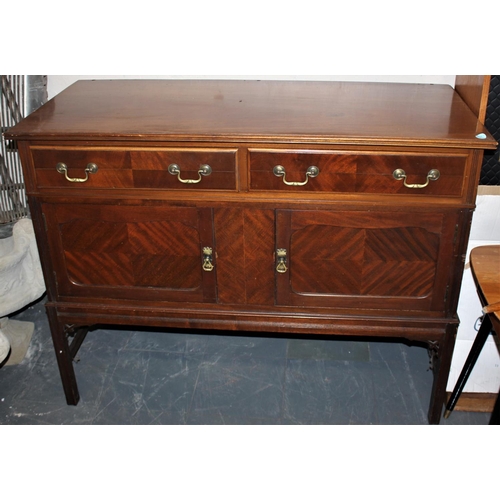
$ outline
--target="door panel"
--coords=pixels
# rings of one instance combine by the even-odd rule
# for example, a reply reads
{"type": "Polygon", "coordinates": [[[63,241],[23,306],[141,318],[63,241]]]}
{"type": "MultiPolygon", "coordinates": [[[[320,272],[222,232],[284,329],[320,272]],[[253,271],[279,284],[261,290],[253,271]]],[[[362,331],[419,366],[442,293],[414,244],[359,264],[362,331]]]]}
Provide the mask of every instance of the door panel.
{"type": "Polygon", "coordinates": [[[277,303],[284,305],[330,307],[434,309],[443,309],[448,269],[439,267],[440,257],[451,259],[453,251],[451,240],[445,241],[443,236],[447,227],[446,215],[437,213],[371,212],[341,211],[337,212],[293,211],[277,211],[277,247],[287,251],[287,273],[276,273],[277,303]]]}
{"type": "Polygon", "coordinates": [[[212,210],[192,207],[127,207],[96,205],[60,205],[44,204],[43,211],[52,248],[60,295],[87,296],[141,300],[192,301],[215,302],[215,271],[207,272],[202,269],[204,247],[214,248],[212,210]]]}

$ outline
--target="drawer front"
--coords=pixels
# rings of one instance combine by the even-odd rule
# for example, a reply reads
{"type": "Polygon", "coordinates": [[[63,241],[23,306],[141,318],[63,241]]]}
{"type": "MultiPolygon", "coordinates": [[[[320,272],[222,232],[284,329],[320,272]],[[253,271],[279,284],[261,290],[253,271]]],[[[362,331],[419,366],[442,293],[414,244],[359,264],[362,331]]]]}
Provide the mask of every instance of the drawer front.
{"type": "Polygon", "coordinates": [[[209,189],[236,190],[236,149],[180,149],[164,148],[146,149],[140,148],[134,149],[112,148],[106,149],[88,148],[34,147],[31,150],[35,172],[37,188],[57,187],[106,188],[190,189],[204,190],[209,189]],[[90,164],[95,164],[98,169],[94,172],[85,172],[90,164]],[[61,164],[66,165],[66,171],[57,168],[61,164]],[[171,165],[178,166],[173,171],[171,165]]]}
{"type": "Polygon", "coordinates": [[[250,186],[252,190],[276,190],[289,192],[312,191],[342,193],[407,194],[428,195],[463,196],[464,176],[468,154],[445,154],[435,155],[411,153],[386,153],[322,151],[276,151],[255,149],[249,151],[250,171],[250,186]],[[313,167],[317,169],[315,173],[313,167]]]}

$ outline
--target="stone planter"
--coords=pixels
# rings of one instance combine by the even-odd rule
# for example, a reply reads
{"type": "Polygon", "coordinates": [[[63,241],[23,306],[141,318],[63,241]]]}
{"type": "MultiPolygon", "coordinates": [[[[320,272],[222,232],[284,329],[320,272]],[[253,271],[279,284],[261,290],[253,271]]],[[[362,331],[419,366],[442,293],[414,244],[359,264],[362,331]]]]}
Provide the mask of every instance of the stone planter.
{"type": "Polygon", "coordinates": [[[31,219],[20,219],[14,226],[12,230],[12,236],[0,240],[0,364],[9,356],[4,365],[17,364],[24,359],[34,328],[34,323],[9,320],[7,316],[19,310],[42,296],[45,291],[45,287],[31,219]],[[7,349],[6,342],[10,345],[7,349]]]}

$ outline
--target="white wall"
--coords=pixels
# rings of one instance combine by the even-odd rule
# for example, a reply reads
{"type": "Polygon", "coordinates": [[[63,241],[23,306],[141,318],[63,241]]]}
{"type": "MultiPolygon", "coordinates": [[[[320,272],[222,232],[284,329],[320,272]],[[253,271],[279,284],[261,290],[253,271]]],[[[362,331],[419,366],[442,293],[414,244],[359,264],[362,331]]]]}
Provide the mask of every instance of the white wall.
{"type": "MultiPolygon", "coordinates": [[[[476,210],[474,214],[469,242],[465,269],[459,301],[458,312],[461,323],[459,328],[447,387],[448,391],[452,391],[471,348],[476,334],[474,327],[478,318],[482,316],[481,308],[470,268],[469,259],[470,251],[475,247],[485,245],[500,244],[500,187],[490,187],[480,186],[476,204],[476,210]]],[[[498,393],[500,386],[500,354],[493,337],[491,335],[485,345],[464,389],[464,392],[493,393],[498,393]]]]}
{"type": "MultiPolygon", "coordinates": [[[[193,78],[252,79],[323,80],[336,81],[365,81],[410,83],[443,84],[454,86],[456,75],[390,75],[386,76],[372,75],[342,75],[338,76],[326,75],[300,75],[274,76],[270,75],[258,76],[254,75],[246,76],[239,75],[207,76],[196,75],[192,76],[116,75],[49,75],[47,85],[49,99],[76,81],[82,79],[170,79],[174,78],[189,79],[193,78]]],[[[458,312],[461,320],[448,383],[448,391],[452,390],[472,344],[475,333],[473,326],[482,312],[469,269],[465,270],[458,312]]],[[[491,195],[479,195],[477,201],[477,209],[474,215],[469,246],[469,250],[481,244],[500,244],[500,188],[491,195]]],[[[485,346],[464,390],[468,392],[498,392],[500,385],[500,355],[491,337],[485,346]]]]}
{"type": "Polygon", "coordinates": [[[455,80],[455,75],[389,75],[385,76],[375,75],[365,76],[367,75],[281,75],[277,76],[269,75],[249,75],[251,76],[239,75],[235,76],[231,75],[210,76],[194,75],[192,76],[154,75],[56,75],[48,77],[48,95],[49,99],[53,97],[65,88],[80,79],[171,79],[175,78],[182,79],[259,79],[294,80],[316,80],[339,81],[368,81],[381,82],[414,83],[445,84],[454,86],[455,80]]]}

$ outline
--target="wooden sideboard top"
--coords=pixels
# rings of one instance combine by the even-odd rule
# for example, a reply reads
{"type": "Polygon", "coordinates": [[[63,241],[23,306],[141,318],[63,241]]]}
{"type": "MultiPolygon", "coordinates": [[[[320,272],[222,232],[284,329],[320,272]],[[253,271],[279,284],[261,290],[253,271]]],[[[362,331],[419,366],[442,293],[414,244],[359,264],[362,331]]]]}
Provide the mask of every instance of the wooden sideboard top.
{"type": "Polygon", "coordinates": [[[251,142],[436,146],[475,148],[494,148],[497,144],[451,86],[443,85],[379,83],[299,81],[174,80],[81,80],[70,86],[5,134],[7,139],[72,140],[141,140],[251,142]],[[475,138],[480,133],[485,134],[485,139],[475,138]]]}

